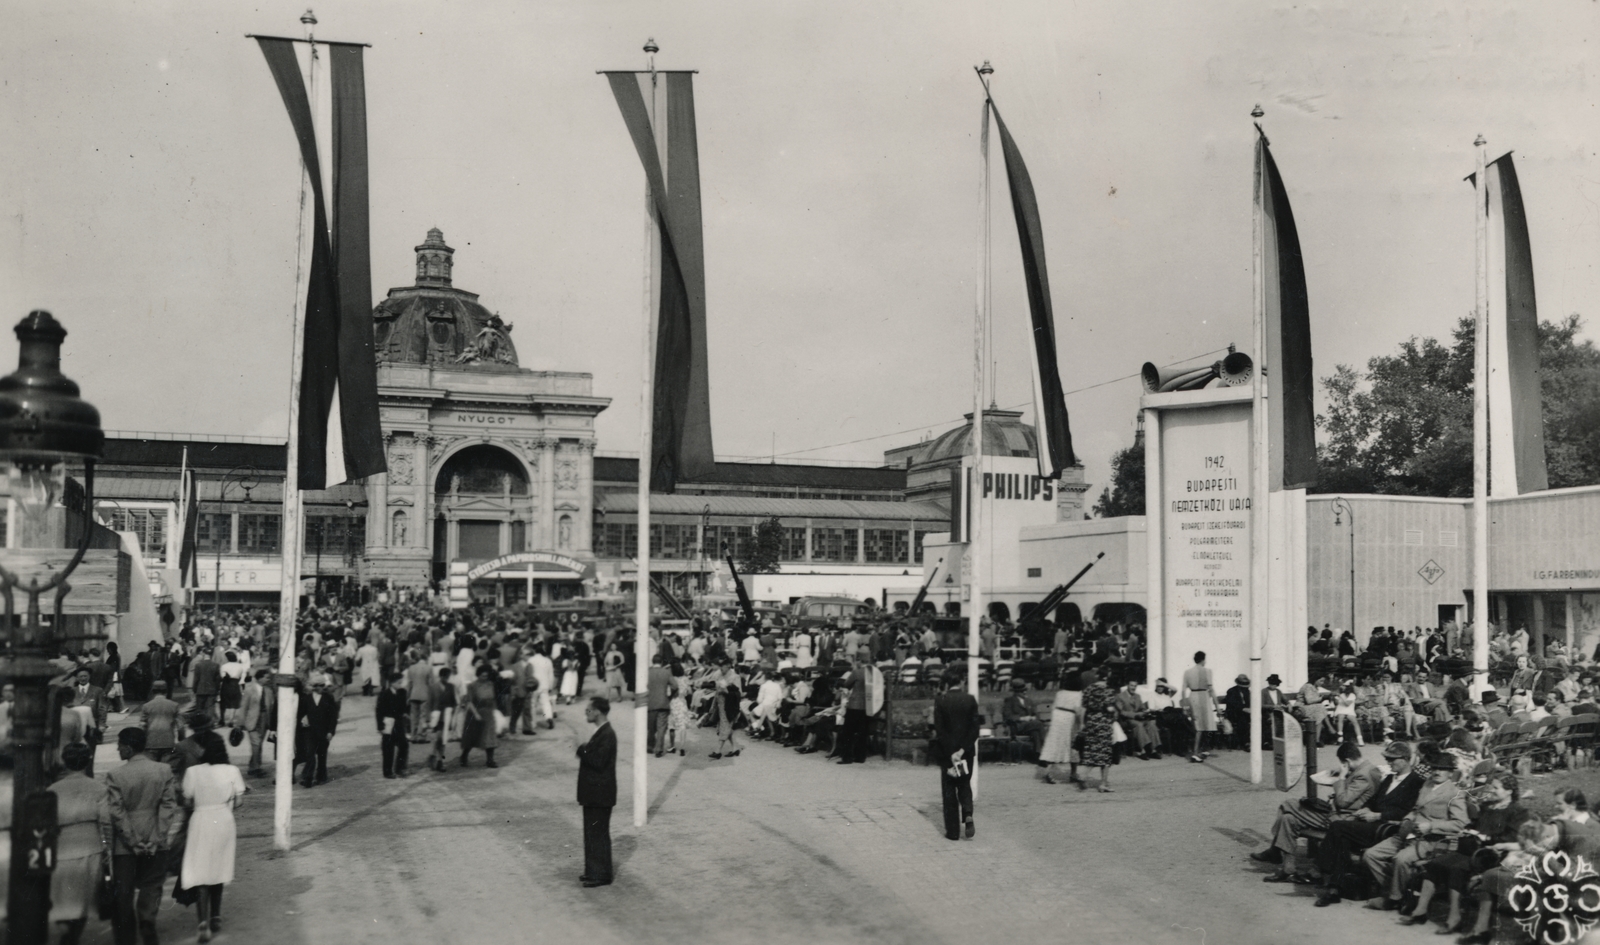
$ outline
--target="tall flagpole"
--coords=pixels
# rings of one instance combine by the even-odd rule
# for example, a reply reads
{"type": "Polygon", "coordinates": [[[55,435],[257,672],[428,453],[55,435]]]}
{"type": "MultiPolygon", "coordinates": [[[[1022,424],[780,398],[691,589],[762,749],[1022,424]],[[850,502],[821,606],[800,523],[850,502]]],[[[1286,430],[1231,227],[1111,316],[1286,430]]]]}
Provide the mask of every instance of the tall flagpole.
{"type": "MultiPolygon", "coordinates": [[[[981,542],[983,537],[982,514],[983,505],[984,431],[983,416],[987,361],[988,305],[990,217],[990,159],[989,152],[990,94],[989,77],[994,71],[988,60],[976,70],[984,86],[985,94],[980,143],[982,158],[980,205],[981,238],[975,287],[976,295],[974,334],[973,430],[970,440],[973,453],[972,479],[965,490],[969,522],[967,540],[971,579],[970,607],[968,615],[967,689],[976,699],[979,694],[979,667],[981,622],[984,606],[981,542]]],[[[976,778],[976,758],[973,758],[974,782],[976,778]]]]}
{"type": "MultiPolygon", "coordinates": [[[[656,315],[653,304],[654,272],[660,252],[657,217],[647,176],[645,193],[644,296],[644,316],[639,459],[638,464],[637,563],[635,631],[635,691],[633,749],[633,822],[636,827],[645,826],[648,810],[648,718],[647,701],[650,654],[650,486],[653,443],[653,374],[656,338],[656,315]]],[[[651,37],[644,46],[650,78],[650,118],[652,129],[658,128],[657,118],[658,82],[654,66],[654,54],[660,49],[651,37]]]]}
{"type": "MultiPolygon", "coordinates": [[[[303,329],[306,301],[304,261],[307,247],[313,245],[315,218],[309,203],[309,171],[302,160],[302,174],[294,306],[291,333],[291,373],[288,406],[286,463],[281,526],[281,571],[280,588],[277,745],[275,750],[274,845],[279,851],[291,848],[292,790],[297,710],[297,693],[295,687],[296,622],[299,600],[300,531],[301,499],[298,480],[300,392],[304,351],[303,329]]],[[[314,36],[315,18],[309,9],[301,18],[310,48],[308,93],[312,102],[316,102],[318,57],[314,36]]]]}
{"type": "Polygon", "coordinates": [[[1488,685],[1489,624],[1490,614],[1488,564],[1488,517],[1487,512],[1489,429],[1488,413],[1489,333],[1488,328],[1489,306],[1488,218],[1485,139],[1480,134],[1474,142],[1477,152],[1475,184],[1476,286],[1474,388],[1473,513],[1474,540],[1473,553],[1473,693],[1480,694],[1488,685]]]}
{"type": "MultiPolygon", "coordinates": [[[[1262,132],[1256,144],[1253,209],[1253,325],[1254,343],[1261,368],[1254,372],[1252,388],[1252,454],[1253,470],[1251,480],[1251,617],[1249,625],[1249,677],[1248,696],[1250,708],[1250,775],[1252,784],[1259,784],[1263,778],[1262,733],[1263,721],[1257,688],[1263,681],[1261,670],[1270,601],[1269,591],[1270,525],[1269,521],[1270,471],[1266,366],[1269,362],[1266,302],[1265,234],[1264,217],[1267,195],[1267,178],[1264,156],[1265,136],[1262,132]]],[[[1260,119],[1265,113],[1258,103],[1251,113],[1253,119],[1260,119]]]]}

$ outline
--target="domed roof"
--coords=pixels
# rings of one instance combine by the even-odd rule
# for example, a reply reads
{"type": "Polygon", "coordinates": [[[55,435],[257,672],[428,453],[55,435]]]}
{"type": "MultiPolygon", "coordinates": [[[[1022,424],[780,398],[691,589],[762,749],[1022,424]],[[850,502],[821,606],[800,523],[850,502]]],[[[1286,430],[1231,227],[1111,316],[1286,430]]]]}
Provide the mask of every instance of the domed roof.
{"type": "MultiPolygon", "coordinates": [[[[1021,422],[1021,412],[991,408],[983,410],[983,453],[988,456],[1033,457],[1037,455],[1037,440],[1034,428],[1021,422]]],[[[959,459],[971,453],[972,414],[966,414],[967,424],[946,432],[929,442],[914,462],[919,465],[959,459]]]]}
{"type": "Polygon", "coordinates": [[[431,228],[424,243],[417,247],[417,281],[414,286],[389,289],[388,297],[373,310],[375,355],[379,362],[423,363],[505,370],[518,368],[518,358],[510,336],[512,326],[478,303],[478,295],[452,286],[453,249],[445,244],[441,231],[431,228]]]}

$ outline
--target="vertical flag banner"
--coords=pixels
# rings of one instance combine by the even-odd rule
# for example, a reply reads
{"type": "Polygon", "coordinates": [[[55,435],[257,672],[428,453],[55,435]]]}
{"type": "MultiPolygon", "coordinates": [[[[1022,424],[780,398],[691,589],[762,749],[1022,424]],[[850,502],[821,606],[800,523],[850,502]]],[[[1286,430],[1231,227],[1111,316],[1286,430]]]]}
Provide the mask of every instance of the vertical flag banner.
{"type": "Polygon", "coordinates": [[[1062,470],[1076,464],[1063,388],[1059,375],[1053,313],[1039,210],[1031,179],[1018,148],[991,98],[989,102],[999,132],[1024,267],[1031,320],[1033,345],[1032,374],[1040,477],[1052,480],[1058,478],[1062,470]]]}
{"type": "Polygon", "coordinates": [[[656,297],[651,306],[657,314],[650,483],[652,491],[671,492],[678,481],[708,474],[714,465],[710,417],[707,355],[705,270],[697,138],[691,73],[680,71],[605,73],[643,165],[656,217],[659,252],[652,287],[656,297]]]}
{"type": "Polygon", "coordinates": [[[1314,485],[1318,475],[1313,397],[1314,380],[1308,299],[1303,258],[1287,191],[1263,133],[1257,138],[1255,202],[1263,228],[1262,240],[1267,348],[1265,355],[1266,376],[1271,388],[1272,403],[1269,411],[1269,490],[1302,489],[1314,485]]]}
{"type": "Polygon", "coordinates": [[[197,480],[193,471],[186,468],[181,472],[179,506],[180,549],[179,564],[181,587],[185,589],[198,589],[198,556],[197,545],[198,523],[200,515],[197,480]]]}
{"type": "Polygon", "coordinates": [[[1485,166],[1485,185],[1478,197],[1486,202],[1488,221],[1488,253],[1489,277],[1488,322],[1489,494],[1494,497],[1511,496],[1548,489],[1542,420],[1542,395],[1536,303],[1531,248],[1527,219],[1512,155],[1508,153],[1485,166]]]}
{"type": "Polygon", "coordinates": [[[331,77],[308,93],[296,46],[305,45],[304,55],[321,55],[314,47],[285,39],[257,37],[294,128],[313,203],[311,235],[301,252],[308,275],[304,330],[304,360],[299,393],[299,488],[318,489],[383,472],[386,468],[382,445],[372,341],[366,119],[362,46],[318,43],[330,47],[331,77]],[[317,134],[318,116],[331,114],[331,132],[317,134]]]}

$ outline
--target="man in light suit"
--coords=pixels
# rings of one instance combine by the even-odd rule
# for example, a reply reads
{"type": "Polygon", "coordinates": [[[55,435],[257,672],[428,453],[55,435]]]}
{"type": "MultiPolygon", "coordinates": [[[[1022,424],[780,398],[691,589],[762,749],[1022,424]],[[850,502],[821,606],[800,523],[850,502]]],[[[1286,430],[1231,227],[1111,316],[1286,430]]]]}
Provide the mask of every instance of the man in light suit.
{"type": "Polygon", "coordinates": [[[74,679],[69,707],[88,707],[92,717],[92,727],[85,740],[92,746],[98,745],[107,726],[108,700],[105,690],[92,684],[91,679],[91,672],[88,668],[78,669],[74,679]]]}
{"type": "Polygon", "coordinates": [[[242,695],[239,724],[250,741],[251,751],[247,774],[251,776],[260,776],[265,774],[262,764],[263,745],[266,734],[273,725],[275,693],[269,682],[271,671],[264,668],[256,671],[253,677],[245,684],[242,695]]]}
{"type": "Polygon", "coordinates": [[[586,720],[597,727],[591,738],[577,749],[579,764],[577,784],[577,800],[582,809],[585,857],[585,869],[580,879],[584,889],[608,885],[613,881],[612,851],[609,825],[617,794],[616,770],[617,738],[608,720],[610,704],[606,697],[596,696],[590,699],[585,711],[586,720]]]}
{"type": "Polygon", "coordinates": [[[118,751],[126,763],[106,774],[107,802],[111,816],[115,909],[113,923],[114,945],[133,945],[138,937],[147,945],[158,942],[156,922],[168,865],[169,850],[177,832],[178,799],[170,768],[149,758],[144,752],[145,732],[138,728],[124,728],[118,735],[118,751]]]}
{"type": "Polygon", "coordinates": [[[1360,747],[1351,742],[1343,742],[1336,752],[1342,774],[1340,786],[1327,801],[1328,809],[1321,809],[1321,805],[1305,806],[1300,798],[1290,798],[1280,803],[1278,817],[1272,829],[1273,843],[1268,849],[1250,855],[1256,862],[1279,864],[1279,871],[1265,878],[1266,882],[1292,882],[1297,874],[1294,852],[1296,840],[1307,830],[1326,830],[1333,815],[1358,810],[1372,798],[1382,777],[1375,765],[1363,758],[1360,747]]]}
{"type": "Polygon", "coordinates": [[[142,705],[139,725],[145,730],[147,738],[145,752],[154,761],[165,762],[176,744],[179,719],[181,710],[178,704],[167,697],[168,684],[162,679],[151,683],[151,697],[142,705]]]}
{"type": "Polygon", "coordinates": [[[1398,906],[1421,861],[1448,849],[1448,843],[1467,828],[1469,822],[1466,796],[1455,781],[1456,768],[1454,755],[1438,751],[1425,760],[1430,769],[1428,784],[1422,789],[1410,814],[1403,820],[1397,833],[1367,849],[1361,859],[1384,894],[1366,903],[1368,909],[1389,910],[1398,906]]]}

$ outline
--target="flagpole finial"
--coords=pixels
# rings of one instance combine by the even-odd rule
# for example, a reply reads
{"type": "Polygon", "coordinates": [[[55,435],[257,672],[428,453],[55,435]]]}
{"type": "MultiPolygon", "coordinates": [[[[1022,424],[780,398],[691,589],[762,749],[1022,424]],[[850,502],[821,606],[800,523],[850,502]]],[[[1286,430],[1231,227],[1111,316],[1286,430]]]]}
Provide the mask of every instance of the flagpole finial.
{"type": "Polygon", "coordinates": [[[659,51],[659,47],[651,36],[643,47],[643,50],[648,54],[653,55],[659,51]]]}
{"type": "Polygon", "coordinates": [[[1474,146],[1479,147],[1485,146],[1487,142],[1483,135],[1481,133],[1476,136],[1474,142],[1474,146]]]}
{"type": "Polygon", "coordinates": [[[1264,110],[1258,102],[1252,110],[1251,113],[1252,118],[1259,119],[1264,116],[1264,110]]]}
{"type": "Polygon", "coordinates": [[[980,75],[986,76],[991,74],[995,71],[989,60],[986,59],[977,70],[980,75]]]}
{"type": "Polygon", "coordinates": [[[300,22],[308,27],[316,25],[318,22],[311,8],[307,8],[306,12],[300,17],[300,22]]]}

